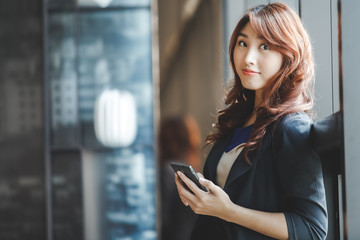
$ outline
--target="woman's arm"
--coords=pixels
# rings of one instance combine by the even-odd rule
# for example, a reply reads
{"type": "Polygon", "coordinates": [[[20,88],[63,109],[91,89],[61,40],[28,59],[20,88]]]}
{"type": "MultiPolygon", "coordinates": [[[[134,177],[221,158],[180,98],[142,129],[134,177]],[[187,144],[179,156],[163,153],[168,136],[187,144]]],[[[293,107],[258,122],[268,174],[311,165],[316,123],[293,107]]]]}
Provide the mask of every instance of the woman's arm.
{"type": "Polygon", "coordinates": [[[275,171],[278,178],[279,186],[283,203],[283,210],[288,227],[289,239],[325,239],[327,234],[327,226],[328,222],[327,217],[326,201],[321,162],[319,157],[311,145],[310,137],[311,121],[303,112],[285,117],[279,124],[274,136],[275,171]]]}
{"type": "Polygon", "coordinates": [[[200,189],[190,180],[186,176],[179,171],[178,174],[181,179],[195,194],[191,193],[183,187],[176,175],[175,174],[175,179],[179,194],[181,199],[186,206],[190,206],[193,211],[198,214],[208,215],[218,217],[229,222],[232,222],[268,236],[279,239],[288,239],[288,233],[287,224],[283,213],[273,213],[254,210],[242,207],[233,203],[225,192],[219,187],[214,184],[210,181],[200,177],[200,183],[206,187],[210,192],[205,192],[200,189]]]}

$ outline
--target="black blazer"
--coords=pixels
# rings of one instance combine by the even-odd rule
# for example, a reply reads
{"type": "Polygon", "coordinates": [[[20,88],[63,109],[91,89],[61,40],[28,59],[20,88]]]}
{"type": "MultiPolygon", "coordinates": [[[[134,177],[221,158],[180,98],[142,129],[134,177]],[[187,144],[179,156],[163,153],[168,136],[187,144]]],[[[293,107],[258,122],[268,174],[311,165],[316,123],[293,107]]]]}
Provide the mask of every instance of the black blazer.
{"type": "MultiPolygon", "coordinates": [[[[247,208],[268,212],[283,212],[286,219],[290,239],[325,239],[327,232],[327,215],[325,193],[323,181],[321,162],[317,154],[311,146],[309,136],[312,122],[305,113],[296,113],[284,117],[272,130],[268,130],[264,137],[261,148],[256,152],[250,152],[248,156],[253,165],[247,164],[242,152],[234,163],[229,173],[224,189],[234,203],[247,208]]],[[[191,239],[196,240],[226,239],[231,240],[239,239],[254,240],[271,238],[236,224],[230,223],[218,218],[203,215],[199,215],[193,230],[191,239]]],[[[207,158],[204,168],[204,177],[216,183],[216,168],[225,148],[231,139],[232,133],[215,143],[207,158]]]]}

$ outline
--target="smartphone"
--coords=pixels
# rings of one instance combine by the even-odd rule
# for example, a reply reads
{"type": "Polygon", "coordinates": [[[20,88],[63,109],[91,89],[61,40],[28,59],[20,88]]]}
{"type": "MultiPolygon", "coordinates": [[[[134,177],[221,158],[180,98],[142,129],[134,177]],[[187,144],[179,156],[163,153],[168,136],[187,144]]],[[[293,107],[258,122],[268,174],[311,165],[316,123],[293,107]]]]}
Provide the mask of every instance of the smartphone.
{"type": "MultiPolygon", "coordinates": [[[[184,174],[190,179],[201,189],[206,192],[207,192],[207,189],[199,183],[199,178],[198,176],[192,167],[189,165],[184,164],[175,162],[171,162],[170,164],[173,169],[175,172],[180,171],[184,174]]],[[[193,193],[187,185],[179,178],[183,185],[186,189],[193,193]]]]}

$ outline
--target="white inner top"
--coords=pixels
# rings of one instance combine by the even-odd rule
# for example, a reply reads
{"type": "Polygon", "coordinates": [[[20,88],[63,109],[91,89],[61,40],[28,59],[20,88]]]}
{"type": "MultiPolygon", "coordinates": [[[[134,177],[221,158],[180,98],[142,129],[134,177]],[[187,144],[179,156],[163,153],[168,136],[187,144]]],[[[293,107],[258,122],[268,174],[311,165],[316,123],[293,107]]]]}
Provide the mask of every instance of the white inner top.
{"type": "Polygon", "coordinates": [[[228,152],[224,152],[218,164],[217,169],[217,180],[216,178],[218,185],[222,188],[224,188],[228,175],[233,164],[243,149],[243,147],[244,143],[241,144],[235,147],[230,151],[228,152]]]}

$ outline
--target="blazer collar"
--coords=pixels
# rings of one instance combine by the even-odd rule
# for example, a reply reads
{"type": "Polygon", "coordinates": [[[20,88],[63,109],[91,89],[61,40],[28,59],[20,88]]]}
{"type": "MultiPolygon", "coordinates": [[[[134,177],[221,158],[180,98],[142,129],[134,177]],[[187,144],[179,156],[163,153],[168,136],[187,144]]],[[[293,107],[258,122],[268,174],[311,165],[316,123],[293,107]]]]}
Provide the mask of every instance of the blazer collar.
{"type": "Polygon", "coordinates": [[[217,166],[221,157],[223,154],[226,147],[230,142],[232,138],[233,134],[234,133],[229,133],[215,143],[207,158],[208,158],[207,162],[209,165],[209,174],[208,178],[211,179],[216,183],[216,180],[217,166]]]}
{"type": "Polygon", "coordinates": [[[243,175],[249,170],[255,166],[258,160],[262,155],[266,148],[267,148],[271,141],[271,134],[267,132],[265,135],[260,149],[256,151],[257,150],[248,153],[248,159],[250,160],[251,164],[251,166],[245,159],[244,154],[242,151],[239,155],[235,161],[231,168],[224,187],[224,190],[233,182],[238,178],[243,175]]]}
{"type": "MultiPolygon", "coordinates": [[[[264,137],[261,148],[257,151],[248,153],[248,157],[252,164],[250,166],[245,160],[243,152],[241,152],[235,161],[231,168],[225,184],[224,189],[226,189],[232,182],[245,173],[254,166],[266,148],[267,148],[271,141],[271,135],[268,130],[264,137]]],[[[209,159],[214,159],[211,161],[209,161],[209,179],[213,179],[216,183],[216,180],[217,167],[226,147],[232,139],[233,133],[227,135],[222,139],[217,141],[209,155],[209,159]]]]}

